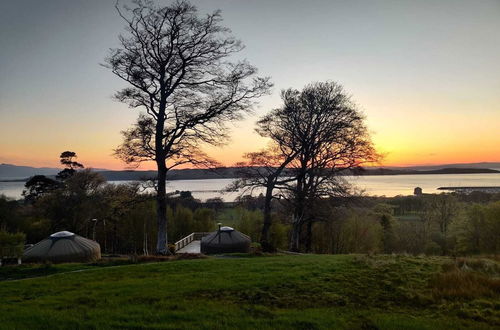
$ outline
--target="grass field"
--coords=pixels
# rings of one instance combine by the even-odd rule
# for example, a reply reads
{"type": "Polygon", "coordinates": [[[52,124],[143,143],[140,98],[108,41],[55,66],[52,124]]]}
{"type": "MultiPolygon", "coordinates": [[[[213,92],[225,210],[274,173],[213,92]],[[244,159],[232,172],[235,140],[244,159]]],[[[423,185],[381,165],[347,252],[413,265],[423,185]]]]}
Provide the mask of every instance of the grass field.
{"type": "Polygon", "coordinates": [[[194,328],[283,329],[321,329],[334,328],[357,329],[484,329],[500,327],[500,262],[490,259],[454,260],[450,258],[428,257],[337,255],[286,256],[214,258],[106,267],[78,264],[16,268],[10,267],[0,268],[0,324],[1,329],[114,328],[126,329],[155,328],[190,329],[194,328]],[[15,280],[4,279],[40,276],[45,276],[15,280]]]}

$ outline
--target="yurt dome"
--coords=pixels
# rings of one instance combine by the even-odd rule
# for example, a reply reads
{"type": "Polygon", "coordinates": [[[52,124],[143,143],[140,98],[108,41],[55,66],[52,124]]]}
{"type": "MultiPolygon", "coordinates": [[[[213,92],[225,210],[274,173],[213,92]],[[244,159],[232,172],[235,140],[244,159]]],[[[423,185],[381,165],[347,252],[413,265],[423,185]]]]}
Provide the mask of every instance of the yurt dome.
{"type": "Polygon", "coordinates": [[[244,253],[249,252],[250,248],[251,239],[246,235],[240,232],[235,230],[231,227],[223,226],[216,231],[211,233],[206,236],[202,237],[201,242],[201,252],[206,254],[227,253],[231,253],[240,252],[244,253]]]}
{"type": "Polygon", "coordinates": [[[25,250],[23,257],[23,260],[28,262],[33,261],[48,261],[56,263],[65,262],[85,262],[94,261],[100,259],[101,257],[100,245],[96,242],[68,231],[61,231],[51,235],[45,239],[25,250]]]}

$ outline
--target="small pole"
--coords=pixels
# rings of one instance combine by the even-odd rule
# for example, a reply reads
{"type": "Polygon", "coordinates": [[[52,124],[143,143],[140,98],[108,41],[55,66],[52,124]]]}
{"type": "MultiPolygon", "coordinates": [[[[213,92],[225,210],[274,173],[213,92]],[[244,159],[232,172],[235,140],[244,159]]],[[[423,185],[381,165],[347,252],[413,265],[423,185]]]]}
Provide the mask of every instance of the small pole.
{"type": "Polygon", "coordinates": [[[95,219],[90,220],[94,222],[93,229],[93,235],[92,237],[94,238],[92,238],[95,242],[96,229],[96,225],[98,220],[94,218],[95,219]]]}
{"type": "Polygon", "coordinates": [[[106,227],[106,222],[104,218],[103,222],[104,226],[104,252],[107,253],[107,242],[106,227]]]}
{"type": "Polygon", "coordinates": [[[223,224],[219,223],[218,224],[218,242],[220,245],[221,241],[221,225],[223,224]]]}

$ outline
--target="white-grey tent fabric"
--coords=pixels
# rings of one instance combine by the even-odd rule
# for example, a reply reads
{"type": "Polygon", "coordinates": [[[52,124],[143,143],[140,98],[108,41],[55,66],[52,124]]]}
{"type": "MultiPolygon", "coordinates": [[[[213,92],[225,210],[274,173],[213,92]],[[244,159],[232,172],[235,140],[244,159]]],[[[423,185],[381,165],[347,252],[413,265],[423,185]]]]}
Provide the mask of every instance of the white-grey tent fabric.
{"type": "Polygon", "coordinates": [[[24,251],[23,259],[25,262],[42,261],[48,261],[56,263],[63,262],[85,262],[94,261],[100,259],[101,257],[100,245],[96,242],[67,231],[63,231],[54,234],[24,251]]]}

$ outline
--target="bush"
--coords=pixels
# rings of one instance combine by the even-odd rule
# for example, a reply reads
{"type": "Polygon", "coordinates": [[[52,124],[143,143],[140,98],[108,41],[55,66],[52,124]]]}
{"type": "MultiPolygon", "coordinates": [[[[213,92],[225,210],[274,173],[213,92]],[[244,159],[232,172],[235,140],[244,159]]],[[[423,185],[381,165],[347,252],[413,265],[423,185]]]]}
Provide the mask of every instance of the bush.
{"type": "Polygon", "coordinates": [[[23,253],[24,249],[24,245],[26,237],[24,233],[15,233],[15,234],[4,232],[6,231],[0,231],[0,258],[5,257],[21,257],[23,253]]]}
{"type": "Polygon", "coordinates": [[[452,300],[459,299],[472,299],[480,297],[495,297],[500,296],[500,279],[490,277],[483,274],[471,271],[462,270],[455,266],[443,273],[436,275],[430,282],[433,296],[438,299],[443,298],[452,300]]]}
{"type": "Polygon", "coordinates": [[[361,214],[353,214],[344,224],[341,230],[341,234],[344,238],[346,242],[346,253],[375,253],[381,251],[382,239],[382,226],[376,221],[368,219],[361,214]]]}
{"type": "Polygon", "coordinates": [[[500,202],[494,202],[485,205],[475,204],[469,207],[465,213],[465,216],[454,224],[453,229],[457,242],[456,247],[456,251],[461,254],[468,254],[491,253],[495,254],[500,252],[500,240],[497,238],[500,237],[500,202]]]}
{"type": "Polygon", "coordinates": [[[263,221],[263,213],[259,210],[254,210],[254,211],[238,207],[235,209],[236,215],[236,221],[235,228],[245,234],[249,236],[253,242],[259,242],[260,240],[261,233],[263,221]]]}
{"type": "Polygon", "coordinates": [[[442,253],[442,249],[440,245],[435,242],[431,241],[432,242],[428,242],[425,246],[425,254],[428,255],[441,255],[442,253]]]}
{"type": "Polygon", "coordinates": [[[216,214],[215,210],[207,208],[199,208],[194,211],[193,217],[194,225],[193,232],[209,232],[215,230],[215,218],[216,214]]]}
{"type": "Polygon", "coordinates": [[[262,248],[260,243],[252,242],[250,246],[250,253],[258,255],[261,255],[262,253],[262,248]]]}
{"type": "Polygon", "coordinates": [[[283,224],[278,222],[274,219],[270,229],[270,240],[273,247],[277,249],[287,249],[288,237],[289,226],[283,224]]]}

